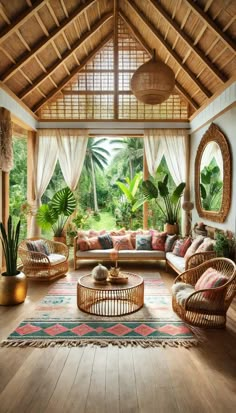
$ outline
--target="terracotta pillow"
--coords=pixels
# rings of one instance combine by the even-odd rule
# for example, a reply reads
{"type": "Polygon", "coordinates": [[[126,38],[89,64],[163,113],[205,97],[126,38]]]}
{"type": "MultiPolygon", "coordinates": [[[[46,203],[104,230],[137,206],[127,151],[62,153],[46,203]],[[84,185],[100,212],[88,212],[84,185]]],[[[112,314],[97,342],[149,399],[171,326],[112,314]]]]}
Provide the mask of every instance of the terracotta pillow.
{"type": "Polygon", "coordinates": [[[132,245],[130,235],[126,235],[122,236],[112,236],[113,246],[115,250],[132,250],[134,249],[132,245]]]}
{"type": "Polygon", "coordinates": [[[164,251],[165,251],[165,245],[167,234],[166,232],[160,232],[153,230],[151,230],[152,240],[152,244],[151,242],[152,248],[153,250],[164,251]]]}
{"type": "Polygon", "coordinates": [[[201,235],[199,236],[195,239],[193,240],[191,245],[188,249],[184,257],[185,259],[185,261],[187,261],[189,257],[193,255],[204,240],[204,237],[201,235]]]}
{"type": "Polygon", "coordinates": [[[190,247],[191,243],[191,238],[187,238],[185,239],[178,239],[175,244],[173,251],[173,254],[178,255],[176,256],[184,257],[185,254],[188,248],[190,247]]]}
{"type": "Polygon", "coordinates": [[[214,249],[215,241],[210,238],[205,238],[203,242],[197,249],[195,252],[198,253],[198,252],[202,252],[213,251],[214,249]]]}
{"type": "MultiPolygon", "coordinates": [[[[211,267],[209,267],[201,276],[197,282],[195,286],[195,291],[206,289],[214,288],[219,287],[223,285],[228,281],[227,277],[223,276],[220,272],[211,267]]],[[[215,294],[216,293],[208,292],[204,292],[203,294],[205,298],[213,299],[215,294]]]]}
{"type": "Polygon", "coordinates": [[[79,238],[78,237],[77,243],[79,247],[79,248],[81,251],[85,251],[89,250],[89,239],[90,238],[86,237],[81,238],[83,237],[79,238]]]}
{"type": "Polygon", "coordinates": [[[103,249],[102,248],[101,243],[99,241],[98,237],[92,237],[88,239],[89,250],[103,249]]]}
{"type": "Polygon", "coordinates": [[[130,234],[131,238],[131,242],[134,249],[135,249],[136,245],[136,236],[142,234],[143,234],[143,230],[140,229],[140,230],[133,231],[131,230],[126,231],[126,234],[130,234]]]}

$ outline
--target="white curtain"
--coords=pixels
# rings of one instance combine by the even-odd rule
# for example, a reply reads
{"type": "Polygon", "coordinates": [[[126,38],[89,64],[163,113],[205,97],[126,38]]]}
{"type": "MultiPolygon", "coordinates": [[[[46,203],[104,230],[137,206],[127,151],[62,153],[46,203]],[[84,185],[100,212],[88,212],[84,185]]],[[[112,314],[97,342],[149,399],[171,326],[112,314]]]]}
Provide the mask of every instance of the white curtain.
{"type": "MultiPolygon", "coordinates": [[[[177,129],[145,129],[144,134],[144,145],[149,173],[154,176],[164,154],[171,176],[177,186],[181,182],[186,182],[186,139],[188,138],[188,134],[187,130],[177,129]]],[[[183,234],[185,213],[182,209],[182,232],[183,234]]]]}
{"type": "Polygon", "coordinates": [[[34,177],[35,185],[35,204],[33,207],[33,215],[31,223],[31,236],[35,236],[39,234],[39,231],[36,225],[35,216],[37,210],[41,203],[41,198],[47,187],[53,174],[57,160],[58,156],[58,149],[57,144],[56,131],[52,129],[42,129],[37,132],[36,148],[35,153],[35,173],[34,177]]]}
{"type": "Polygon", "coordinates": [[[186,143],[187,131],[178,129],[172,129],[170,130],[165,130],[165,133],[163,135],[163,139],[164,153],[167,164],[172,177],[177,186],[180,182],[186,182],[186,143]]]}
{"type": "Polygon", "coordinates": [[[159,133],[159,129],[145,129],[144,132],[144,146],[148,169],[150,175],[154,176],[163,156],[164,153],[163,142],[159,133]]]}
{"type": "Polygon", "coordinates": [[[82,129],[80,130],[76,129],[57,129],[58,155],[61,169],[65,180],[69,188],[73,191],[75,190],[81,173],[84,162],[86,151],[88,139],[88,129],[82,129]]]}

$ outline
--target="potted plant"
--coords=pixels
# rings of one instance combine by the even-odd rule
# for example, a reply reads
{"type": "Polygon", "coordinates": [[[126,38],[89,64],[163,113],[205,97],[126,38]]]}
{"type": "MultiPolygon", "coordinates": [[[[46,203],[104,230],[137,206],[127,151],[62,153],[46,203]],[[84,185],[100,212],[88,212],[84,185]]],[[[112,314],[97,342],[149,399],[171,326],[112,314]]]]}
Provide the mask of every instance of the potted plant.
{"type": "Polygon", "coordinates": [[[22,303],[25,300],[27,292],[27,280],[25,274],[17,269],[17,260],[18,248],[20,229],[20,219],[14,228],[11,215],[9,217],[6,229],[1,221],[0,225],[0,229],[2,248],[3,254],[5,259],[6,267],[6,271],[1,274],[0,279],[0,305],[13,305],[22,303]]]}
{"type": "Polygon", "coordinates": [[[76,207],[76,200],[74,195],[70,189],[67,187],[56,192],[51,200],[48,204],[44,204],[40,206],[37,212],[36,217],[37,222],[40,227],[45,230],[49,230],[52,229],[54,234],[54,240],[62,242],[66,244],[66,238],[64,230],[66,223],[68,219],[74,211],[76,207]]]}
{"type": "Polygon", "coordinates": [[[178,233],[178,219],[180,207],[180,200],[183,194],[184,189],[186,184],[182,181],[171,193],[168,187],[168,179],[169,177],[167,173],[163,179],[163,181],[158,181],[157,186],[150,180],[146,180],[142,182],[143,198],[136,203],[133,207],[133,210],[137,209],[140,206],[146,201],[149,201],[154,199],[156,203],[164,218],[165,222],[164,230],[169,234],[173,234],[178,233]],[[163,204],[160,203],[160,197],[163,201],[163,204]]]}

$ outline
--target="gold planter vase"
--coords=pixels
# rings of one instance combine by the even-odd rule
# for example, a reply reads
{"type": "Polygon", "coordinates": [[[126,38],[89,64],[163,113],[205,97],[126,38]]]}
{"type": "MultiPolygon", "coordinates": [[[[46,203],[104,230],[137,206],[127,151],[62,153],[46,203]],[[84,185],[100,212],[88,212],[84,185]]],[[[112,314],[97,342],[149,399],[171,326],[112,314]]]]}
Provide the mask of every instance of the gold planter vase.
{"type": "Polygon", "coordinates": [[[7,275],[3,275],[6,273],[2,273],[0,276],[0,305],[4,305],[7,306],[19,304],[25,301],[25,300],[27,293],[27,279],[24,273],[19,271],[19,273],[15,275],[11,276],[7,275]]]}
{"type": "Polygon", "coordinates": [[[172,235],[180,233],[179,232],[179,228],[178,224],[172,224],[174,225],[167,223],[164,226],[164,230],[168,235],[172,235]]]}

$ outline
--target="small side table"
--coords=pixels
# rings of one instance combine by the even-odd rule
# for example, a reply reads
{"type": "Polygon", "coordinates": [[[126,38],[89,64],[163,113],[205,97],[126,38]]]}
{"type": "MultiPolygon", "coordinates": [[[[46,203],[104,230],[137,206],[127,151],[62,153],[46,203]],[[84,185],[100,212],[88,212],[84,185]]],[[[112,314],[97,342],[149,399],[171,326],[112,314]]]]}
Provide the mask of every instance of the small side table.
{"type": "Polygon", "coordinates": [[[144,303],[144,282],[141,276],[131,273],[124,273],[124,275],[128,276],[128,282],[125,284],[114,284],[108,281],[102,283],[95,283],[91,275],[90,274],[83,276],[78,280],[77,287],[77,302],[78,308],[85,312],[92,314],[104,316],[117,316],[130,314],[140,309],[144,303]]]}

